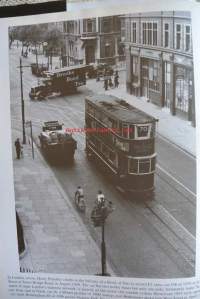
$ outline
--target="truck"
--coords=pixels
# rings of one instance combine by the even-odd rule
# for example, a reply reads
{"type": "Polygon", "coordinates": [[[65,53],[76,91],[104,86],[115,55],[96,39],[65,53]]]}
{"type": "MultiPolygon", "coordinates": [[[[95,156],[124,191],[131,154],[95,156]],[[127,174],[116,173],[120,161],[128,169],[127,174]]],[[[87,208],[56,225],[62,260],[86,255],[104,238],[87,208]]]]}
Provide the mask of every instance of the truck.
{"type": "MultiPolygon", "coordinates": [[[[49,71],[44,71],[42,75],[46,78],[36,87],[41,91],[39,92],[45,99],[45,97],[50,96],[55,94],[58,95],[66,95],[72,92],[75,92],[77,88],[81,86],[86,85],[86,75],[88,71],[89,67],[88,65],[73,65],[75,66],[71,66],[53,70],[49,71]],[[46,91],[46,96],[43,96],[45,93],[46,91]]],[[[30,91],[29,95],[32,100],[34,99],[38,100],[38,94],[34,93],[34,89],[30,91]]]]}
{"type": "Polygon", "coordinates": [[[43,123],[42,131],[39,136],[40,143],[41,149],[44,154],[46,158],[54,162],[59,160],[63,162],[69,162],[74,160],[74,155],[77,148],[77,142],[70,133],[67,133],[62,124],[57,121],[48,121],[43,123]]]}

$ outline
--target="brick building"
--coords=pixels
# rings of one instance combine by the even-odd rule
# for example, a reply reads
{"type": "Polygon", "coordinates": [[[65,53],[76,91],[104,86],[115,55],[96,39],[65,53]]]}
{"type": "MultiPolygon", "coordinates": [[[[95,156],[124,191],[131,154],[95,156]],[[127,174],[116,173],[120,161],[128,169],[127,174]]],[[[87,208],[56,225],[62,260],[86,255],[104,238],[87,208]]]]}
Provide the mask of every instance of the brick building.
{"type": "Polygon", "coordinates": [[[123,16],[121,20],[121,28],[122,40],[125,46],[127,70],[126,84],[128,92],[137,96],[144,97],[153,103],[162,107],[166,107],[173,115],[177,115],[195,123],[194,87],[193,70],[192,37],[191,18],[189,12],[171,11],[173,12],[160,12],[136,14],[131,14],[123,16]]]}
{"type": "Polygon", "coordinates": [[[123,55],[123,50],[120,43],[121,39],[120,32],[120,18],[117,16],[113,16],[109,17],[101,17],[69,21],[65,22],[65,28],[64,30],[66,42],[66,63],[67,65],[75,63],[105,63],[114,64],[118,62],[123,55]]]}

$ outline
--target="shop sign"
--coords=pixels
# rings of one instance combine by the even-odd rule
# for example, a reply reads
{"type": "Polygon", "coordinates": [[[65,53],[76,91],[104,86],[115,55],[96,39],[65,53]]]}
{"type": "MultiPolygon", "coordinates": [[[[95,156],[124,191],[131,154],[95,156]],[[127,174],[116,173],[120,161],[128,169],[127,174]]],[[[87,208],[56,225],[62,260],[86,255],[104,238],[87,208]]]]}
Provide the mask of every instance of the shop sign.
{"type": "Polygon", "coordinates": [[[166,61],[171,62],[172,60],[173,55],[169,53],[163,53],[163,60],[166,61]]]}
{"type": "Polygon", "coordinates": [[[159,51],[150,50],[146,49],[141,49],[141,53],[140,51],[141,57],[144,57],[152,59],[160,60],[161,56],[161,52],[159,51]]]}
{"type": "Polygon", "coordinates": [[[178,55],[175,55],[174,58],[174,63],[179,64],[184,66],[193,67],[192,63],[192,59],[190,59],[186,57],[178,55]]]}
{"type": "Polygon", "coordinates": [[[139,54],[139,49],[137,48],[131,47],[131,55],[133,55],[138,56],[139,54]]]}

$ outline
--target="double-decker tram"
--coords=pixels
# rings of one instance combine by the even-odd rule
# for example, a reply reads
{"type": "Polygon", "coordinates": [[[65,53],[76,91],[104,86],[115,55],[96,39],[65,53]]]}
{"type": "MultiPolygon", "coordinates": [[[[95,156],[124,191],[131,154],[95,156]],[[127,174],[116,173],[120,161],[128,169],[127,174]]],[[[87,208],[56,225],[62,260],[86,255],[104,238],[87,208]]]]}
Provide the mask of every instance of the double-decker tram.
{"type": "Polygon", "coordinates": [[[155,142],[155,135],[157,119],[147,114],[127,103],[126,101],[113,96],[99,94],[85,99],[86,151],[88,157],[94,157],[98,164],[103,166],[103,168],[111,174],[116,184],[125,191],[137,194],[152,195],[154,187],[154,177],[156,161],[155,142]]]}

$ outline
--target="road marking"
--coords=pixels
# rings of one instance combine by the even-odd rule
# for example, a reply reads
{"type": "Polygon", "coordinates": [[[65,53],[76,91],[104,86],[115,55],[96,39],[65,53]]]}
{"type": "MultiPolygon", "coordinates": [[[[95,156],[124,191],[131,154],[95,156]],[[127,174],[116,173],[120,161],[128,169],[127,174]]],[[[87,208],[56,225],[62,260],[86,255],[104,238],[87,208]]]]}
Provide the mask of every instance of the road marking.
{"type": "Polygon", "coordinates": [[[167,171],[162,168],[158,163],[156,167],[159,169],[173,180],[184,189],[188,192],[195,197],[196,197],[196,194],[188,188],[182,183],[179,181],[172,175],[167,171]]]}

